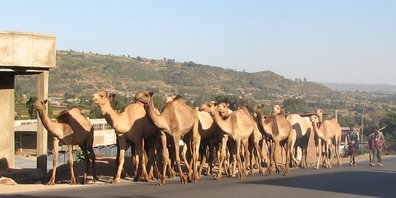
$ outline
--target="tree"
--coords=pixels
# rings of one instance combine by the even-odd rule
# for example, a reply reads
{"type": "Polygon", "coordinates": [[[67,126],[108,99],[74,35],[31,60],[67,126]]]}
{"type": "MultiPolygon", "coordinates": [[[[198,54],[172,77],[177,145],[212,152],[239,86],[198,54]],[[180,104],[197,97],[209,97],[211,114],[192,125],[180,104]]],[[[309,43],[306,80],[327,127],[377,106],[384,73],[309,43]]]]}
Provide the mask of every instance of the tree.
{"type": "Polygon", "coordinates": [[[239,107],[244,105],[248,107],[248,108],[250,111],[253,104],[253,101],[246,99],[233,95],[219,95],[215,97],[215,101],[220,102],[221,102],[229,103],[229,108],[234,111],[239,107]]]}
{"type": "Polygon", "coordinates": [[[31,96],[26,103],[26,107],[28,110],[29,118],[32,119],[36,119],[37,117],[37,113],[33,106],[33,103],[37,100],[37,96],[31,96]]]}
{"type": "Polygon", "coordinates": [[[290,114],[295,113],[300,113],[310,111],[310,109],[307,103],[303,99],[289,98],[290,99],[285,99],[283,102],[284,108],[285,106],[286,113],[290,114]]]}
{"type": "Polygon", "coordinates": [[[390,150],[395,151],[396,149],[396,112],[394,111],[390,112],[389,112],[386,117],[382,118],[379,123],[380,128],[381,127],[385,127],[382,131],[384,132],[385,136],[386,143],[387,147],[387,150],[390,151],[390,150]]]}

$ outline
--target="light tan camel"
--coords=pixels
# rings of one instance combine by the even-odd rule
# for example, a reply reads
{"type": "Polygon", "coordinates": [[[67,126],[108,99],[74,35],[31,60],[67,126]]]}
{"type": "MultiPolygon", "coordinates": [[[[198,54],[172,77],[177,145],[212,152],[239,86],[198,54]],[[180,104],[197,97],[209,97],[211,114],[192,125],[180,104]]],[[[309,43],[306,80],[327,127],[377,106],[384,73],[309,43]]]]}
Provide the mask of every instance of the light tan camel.
{"type": "Polygon", "coordinates": [[[298,114],[291,114],[286,117],[286,118],[289,122],[292,128],[290,137],[291,139],[291,144],[290,148],[291,148],[290,154],[292,162],[293,162],[298,166],[305,168],[308,166],[307,161],[308,149],[308,145],[311,133],[313,131],[311,122],[307,119],[302,117],[298,114]],[[296,158],[297,148],[300,147],[302,152],[301,160],[299,162],[296,158]]]}
{"type": "MultiPolygon", "coordinates": [[[[222,172],[222,165],[224,161],[226,150],[227,140],[228,136],[232,138],[235,142],[236,146],[236,156],[238,168],[238,178],[241,178],[246,175],[246,169],[249,164],[250,155],[248,147],[248,141],[254,130],[258,131],[257,126],[254,121],[251,117],[246,107],[242,107],[233,112],[224,118],[220,114],[220,110],[217,104],[209,102],[201,105],[200,110],[208,112],[212,115],[215,121],[220,128],[226,135],[223,136],[221,146],[221,157],[217,160],[219,160],[218,172],[215,179],[220,179],[222,172]],[[246,159],[244,164],[242,163],[241,158],[241,148],[242,144],[244,146],[245,156],[246,159]]],[[[260,165],[261,163],[261,158],[259,157],[260,165]]],[[[260,148],[255,148],[259,151],[260,151],[260,148]]]]}
{"type": "Polygon", "coordinates": [[[274,143],[273,149],[271,148],[270,166],[267,170],[269,175],[272,175],[272,170],[275,166],[277,172],[281,172],[280,168],[277,162],[277,150],[281,148],[281,143],[286,144],[286,163],[284,166],[282,174],[287,176],[289,173],[289,168],[290,152],[291,140],[290,136],[291,132],[291,127],[290,123],[286,120],[285,116],[273,111],[272,115],[264,119],[263,113],[263,109],[264,105],[263,104],[259,105],[255,105],[254,112],[262,119],[258,119],[259,123],[268,137],[269,135],[274,143]]]}
{"type": "Polygon", "coordinates": [[[148,116],[155,126],[166,133],[171,136],[173,140],[176,157],[176,162],[180,176],[180,181],[183,183],[195,181],[198,177],[197,164],[199,147],[200,143],[200,137],[198,129],[199,122],[196,110],[190,106],[186,104],[184,100],[179,96],[177,96],[168,101],[163,108],[162,112],[159,112],[154,105],[152,97],[154,93],[150,92],[142,95],[141,97],[148,103],[144,106],[148,116]],[[181,167],[179,151],[179,142],[183,136],[187,135],[188,133],[192,133],[191,143],[189,143],[192,149],[192,168],[189,166],[187,166],[188,170],[188,177],[184,174],[181,167]]]}
{"type": "Polygon", "coordinates": [[[119,183],[122,169],[123,168],[125,151],[128,147],[127,140],[132,140],[135,144],[135,149],[134,164],[136,164],[134,174],[134,179],[137,180],[148,181],[149,179],[146,168],[147,161],[144,150],[144,138],[148,138],[159,133],[159,129],[149,120],[144,109],[144,105],[141,101],[137,100],[133,103],[128,105],[123,112],[118,112],[113,109],[111,105],[112,98],[109,93],[102,91],[92,95],[91,101],[98,105],[102,115],[108,123],[108,124],[114,128],[117,135],[119,146],[120,147],[117,171],[113,179],[113,183],[119,183]],[[139,166],[141,169],[141,175],[139,179],[138,174],[139,166]]]}
{"type": "Polygon", "coordinates": [[[86,169],[84,175],[84,184],[86,183],[86,179],[89,168],[89,164],[91,159],[93,166],[93,172],[94,180],[97,180],[95,164],[95,154],[93,150],[94,129],[88,119],[83,116],[78,108],[74,107],[67,110],[62,111],[58,116],[56,120],[51,120],[48,115],[46,108],[47,100],[36,100],[33,104],[34,109],[38,112],[41,121],[44,126],[47,130],[53,137],[53,169],[51,177],[48,183],[50,185],[55,185],[55,178],[58,161],[58,157],[59,141],[60,141],[68,146],[68,152],[69,158],[68,162],[70,167],[70,173],[71,175],[70,184],[77,184],[74,172],[73,163],[73,145],[79,145],[83,152],[86,165],[86,169]],[[88,150],[90,155],[90,159],[88,155],[88,150]]]}
{"type": "Polygon", "coordinates": [[[336,119],[334,118],[330,120],[325,120],[321,122],[323,114],[322,110],[317,110],[318,115],[312,115],[310,118],[312,125],[314,131],[318,139],[318,142],[316,150],[317,154],[317,160],[315,168],[319,169],[323,149],[320,141],[324,141],[324,145],[325,167],[331,168],[331,161],[334,157],[334,150],[337,160],[337,165],[341,165],[339,157],[339,145],[341,138],[342,131],[340,126],[336,119]]]}

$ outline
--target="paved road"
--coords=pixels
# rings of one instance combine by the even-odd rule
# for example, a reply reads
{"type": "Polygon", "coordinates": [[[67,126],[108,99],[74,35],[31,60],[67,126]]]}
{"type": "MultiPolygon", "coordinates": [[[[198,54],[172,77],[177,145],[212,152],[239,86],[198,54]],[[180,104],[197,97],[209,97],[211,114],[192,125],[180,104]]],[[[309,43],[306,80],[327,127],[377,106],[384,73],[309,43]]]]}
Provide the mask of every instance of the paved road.
{"type": "Polygon", "coordinates": [[[225,177],[220,181],[215,181],[210,176],[201,178],[197,183],[189,184],[180,184],[177,179],[170,179],[165,186],[157,186],[157,182],[143,183],[138,182],[124,183],[116,185],[107,184],[99,185],[89,185],[81,187],[68,189],[33,192],[34,193],[22,193],[11,195],[5,195],[8,197],[115,197],[119,198],[128,197],[178,197],[193,198],[197,197],[201,198],[212,197],[247,197],[306,197],[304,198],[314,197],[396,197],[396,156],[387,156],[384,160],[385,167],[369,167],[367,161],[362,161],[355,167],[345,166],[326,169],[315,170],[311,168],[305,169],[293,169],[290,176],[283,176],[279,175],[271,176],[261,176],[257,174],[241,179],[225,177]]]}

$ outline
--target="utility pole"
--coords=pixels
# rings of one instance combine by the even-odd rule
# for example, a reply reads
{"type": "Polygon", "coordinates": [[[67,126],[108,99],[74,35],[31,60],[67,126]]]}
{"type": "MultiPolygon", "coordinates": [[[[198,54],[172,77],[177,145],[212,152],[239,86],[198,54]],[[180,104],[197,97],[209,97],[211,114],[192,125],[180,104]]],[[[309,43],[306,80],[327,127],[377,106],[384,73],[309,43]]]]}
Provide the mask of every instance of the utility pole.
{"type": "Polygon", "coordinates": [[[362,135],[361,133],[361,140],[360,138],[362,144],[364,142],[363,138],[364,140],[364,104],[362,109],[361,124],[361,131],[362,135]]]}

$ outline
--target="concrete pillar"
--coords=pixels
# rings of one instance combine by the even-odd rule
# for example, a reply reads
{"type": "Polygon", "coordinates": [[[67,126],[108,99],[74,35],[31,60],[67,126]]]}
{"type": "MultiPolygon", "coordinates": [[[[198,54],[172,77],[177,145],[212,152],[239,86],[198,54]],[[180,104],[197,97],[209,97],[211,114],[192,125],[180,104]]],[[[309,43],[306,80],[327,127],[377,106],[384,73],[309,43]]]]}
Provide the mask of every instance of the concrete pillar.
{"type": "MultiPolygon", "coordinates": [[[[45,172],[47,172],[47,162],[48,134],[47,130],[46,130],[43,125],[38,115],[37,120],[37,168],[45,172]]],[[[48,89],[49,73],[48,71],[44,71],[38,75],[38,96],[37,96],[39,100],[43,100],[48,98],[48,89]]],[[[47,105],[47,111],[48,109],[48,103],[47,105]]]]}
{"type": "Polygon", "coordinates": [[[7,73],[0,73],[0,111],[1,109],[0,121],[0,169],[6,169],[15,166],[14,157],[14,93],[15,75],[12,73],[5,72],[7,73]]]}

